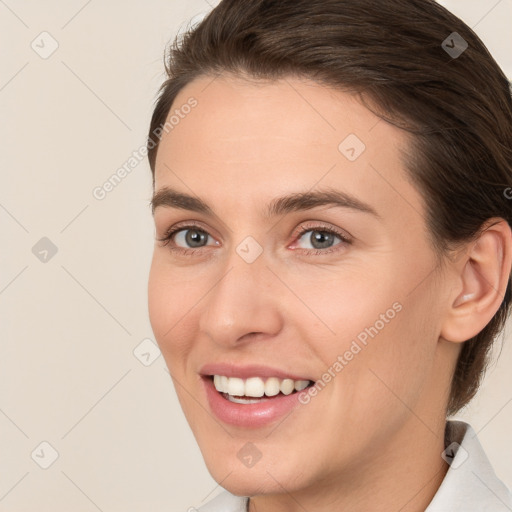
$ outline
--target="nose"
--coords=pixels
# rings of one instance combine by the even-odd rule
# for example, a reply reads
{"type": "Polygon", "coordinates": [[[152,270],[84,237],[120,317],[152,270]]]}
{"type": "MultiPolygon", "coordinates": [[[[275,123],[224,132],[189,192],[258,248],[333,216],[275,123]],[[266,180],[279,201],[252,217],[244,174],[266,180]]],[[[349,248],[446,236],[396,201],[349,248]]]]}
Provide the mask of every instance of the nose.
{"type": "Polygon", "coordinates": [[[229,348],[249,340],[274,336],[281,330],[283,321],[280,306],[280,297],[283,286],[272,271],[268,267],[263,254],[250,264],[245,261],[234,251],[232,255],[210,291],[205,298],[199,322],[201,332],[211,338],[217,343],[229,348]]]}

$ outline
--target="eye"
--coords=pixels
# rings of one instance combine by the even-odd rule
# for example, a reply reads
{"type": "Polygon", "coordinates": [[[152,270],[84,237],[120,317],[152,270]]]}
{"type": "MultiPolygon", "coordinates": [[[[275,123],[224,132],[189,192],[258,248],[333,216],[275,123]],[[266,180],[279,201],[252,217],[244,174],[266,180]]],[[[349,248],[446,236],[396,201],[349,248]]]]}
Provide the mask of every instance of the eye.
{"type": "MultiPolygon", "coordinates": [[[[207,232],[196,225],[185,225],[174,227],[168,230],[163,237],[157,239],[165,245],[171,244],[170,250],[186,253],[194,252],[195,249],[200,249],[208,245],[208,240],[211,236],[207,232]]],[[[214,241],[214,244],[209,244],[210,245],[219,245],[218,241],[214,241]]]]}
{"type": "Polygon", "coordinates": [[[324,226],[306,226],[302,225],[300,231],[296,236],[299,240],[298,244],[295,248],[305,249],[308,253],[323,254],[337,250],[339,250],[335,248],[339,245],[348,245],[352,242],[349,237],[340,231],[333,228],[329,228],[324,226]],[[337,239],[339,243],[335,243],[337,239]]]}
{"type": "MultiPolygon", "coordinates": [[[[320,225],[307,226],[301,224],[299,233],[295,234],[295,239],[299,239],[291,248],[304,250],[306,254],[324,254],[340,250],[345,246],[350,245],[352,242],[349,236],[334,228],[320,225]]],[[[180,253],[190,255],[209,245],[221,245],[208,232],[197,225],[193,224],[186,225],[174,226],[167,231],[163,237],[157,239],[165,246],[169,245],[169,250],[180,253]],[[208,243],[210,238],[214,243],[208,243]]]]}
{"type": "Polygon", "coordinates": [[[174,233],[174,241],[179,247],[182,244],[186,246],[185,248],[197,248],[206,245],[208,240],[209,234],[201,230],[195,228],[193,229],[180,229],[174,233]]]}

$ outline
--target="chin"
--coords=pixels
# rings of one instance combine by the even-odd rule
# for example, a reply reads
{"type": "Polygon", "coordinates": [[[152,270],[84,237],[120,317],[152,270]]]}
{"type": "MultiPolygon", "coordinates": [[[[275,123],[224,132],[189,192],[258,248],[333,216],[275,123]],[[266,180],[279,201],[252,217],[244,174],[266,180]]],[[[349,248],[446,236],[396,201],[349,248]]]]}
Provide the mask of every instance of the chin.
{"type": "Polygon", "coordinates": [[[206,466],[213,479],[232,494],[239,496],[251,496],[282,493],[284,488],[289,492],[294,492],[305,486],[304,480],[307,476],[298,472],[296,467],[292,467],[289,461],[285,458],[286,467],[276,465],[275,461],[265,461],[264,457],[251,467],[245,467],[236,456],[230,460],[226,457],[221,463],[217,457],[211,460],[205,459],[206,466]]]}
{"type": "Polygon", "coordinates": [[[281,486],[271,477],[267,474],[263,475],[253,475],[249,470],[245,475],[232,473],[228,478],[224,473],[224,477],[214,478],[220,485],[231,493],[237,496],[252,496],[283,493],[283,486],[288,490],[286,482],[281,486]]]}

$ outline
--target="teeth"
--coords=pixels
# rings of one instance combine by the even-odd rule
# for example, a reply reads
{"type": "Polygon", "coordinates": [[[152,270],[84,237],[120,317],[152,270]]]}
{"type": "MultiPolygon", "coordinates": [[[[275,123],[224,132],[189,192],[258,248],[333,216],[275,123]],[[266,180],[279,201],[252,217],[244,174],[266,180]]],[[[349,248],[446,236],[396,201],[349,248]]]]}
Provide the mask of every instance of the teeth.
{"type": "MultiPolygon", "coordinates": [[[[226,393],[231,396],[260,398],[264,396],[272,397],[280,393],[288,395],[295,391],[300,391],[306,388],[310,384],[310,380],[299,380],[295,381],[291,379],[279,379],[275,377],[271,377],[265,380],[259,377],[251,377],[245,380],[240,378],[214,375],[213,380],[214,385],[217,391],[221,393],[226,393]]],[[[244,400],[236,403],[255,403],[255,400],[244,400]]]]}
{"type": "Polygon", "coordinates": [[[280,391],[280,384],[279,379],[273,377],[266,380],[265,385],[265,395],[268,396],[273,396],[277,395],[280,391]]]}
{"type": "Polygon", "coordinates": [[[254,398],[253,399],[247,398],[237,398],[228,394],[227,399],[231,402],[241,404],[252,404],[259,403],[262,401],[266,401],[269,399],[261,398],[258,399],[254,398]]]}
{"type": "MultiPolygon", "coordinates": [[[[233,396],[237,395],[241,396],[260,397],[264,396],[265,386],[264,382],[261,378],[254,377],[248,378],[245,382],[245,393],[243,385],[240,393],[235,391],[231,384],[231,382],[236,379],[229,378],[229,385],[227,393],[233,396]]],[[[244,380],[238,379],[235,380],[241,380],[242,384],[244,380]]]]}
{"type": "Polygon", "coordinates": [[[310,381],[302,380],[298,381],[295,381],[295,385],[294,386],[296,391],[300,391],[306,388],[308,385],[310,381]]]}
{"type": "Polygon", "coordinates": [[[280,389],[283,394],[287,395],[291,394],[294,390],[294,381],[290,379],[285,379],[281,382],[280,387],[280,389]]]}
{"type": "MultiPolygon", "coordinates": [[[[235,378],[227,379],[227,376],[226,378],[228,382],[227,389],[228,394],[235,396],[242,396],[244,395],[245,385],[243,380],[239,378],[235,378]]],[[[255,395],[248,395],[251,396],[257,396],[255,395]]]]}

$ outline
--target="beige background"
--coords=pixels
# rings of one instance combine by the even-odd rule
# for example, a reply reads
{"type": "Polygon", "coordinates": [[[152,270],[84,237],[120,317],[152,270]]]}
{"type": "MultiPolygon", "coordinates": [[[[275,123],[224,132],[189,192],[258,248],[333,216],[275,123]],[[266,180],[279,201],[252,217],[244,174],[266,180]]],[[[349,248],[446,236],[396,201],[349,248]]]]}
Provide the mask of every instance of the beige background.
{"type": "MultiPolygon", "coordinates": [[[[0,75],[1,142],[0,222],[2,242],[0,273],[1,346],[0,363],[0,512],[10,512],[174,511],[196,506],[220,490],[205,468],[198,449],[181,412],[163,360],[154,347],[147,311],[146,289],[154,234],[148,202],[151,195],[150,169],[144,159],[102,201],[94,198],[92,189],[103,184],[144,143],[156,91],[163,78],[162,54],[166,43],[188,19],[211,8],[205,0],[153,0],[146,2],[0,0],[0,35],[2,45],[0,75]],[[38,242],[46,236],[58,250],[54,256],[47,241],[38,242]],[[50,57],[44,54],[58,44],[58,48],[50,57]]],[[[509,435],[512,418],[512,341],[508,335],[499,362],[492,365],[479,396],[459,418],[472,422],[499,476],[512,487],[512,448],[509,435]]],[[[512,76],[511,32],[512,0],[447,0],[443,2],[477,31],[508,75],[512,76]]]]}

